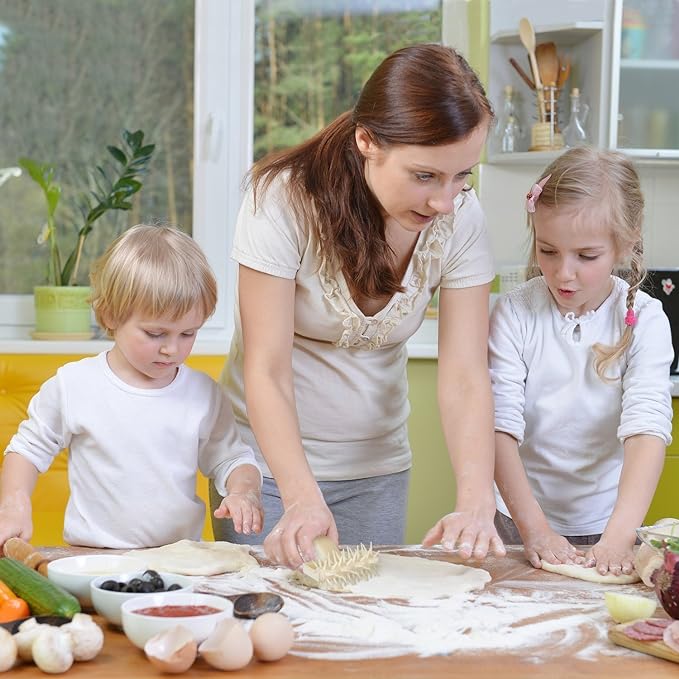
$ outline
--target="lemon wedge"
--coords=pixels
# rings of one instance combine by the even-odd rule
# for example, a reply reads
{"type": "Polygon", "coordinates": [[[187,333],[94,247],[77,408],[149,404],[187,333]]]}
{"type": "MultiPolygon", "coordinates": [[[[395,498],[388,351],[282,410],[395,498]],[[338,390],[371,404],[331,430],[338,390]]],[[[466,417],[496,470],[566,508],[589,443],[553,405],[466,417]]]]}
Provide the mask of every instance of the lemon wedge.
{"type": "Polygon", "coordinates": [[[624,623],[643,618],[651,617],[655,612],[657,605],[657,601],[643,596],[625,594],[613,592],[605,592],[604,595],[606,607],[613,620],[618,623],[624,623]]]}

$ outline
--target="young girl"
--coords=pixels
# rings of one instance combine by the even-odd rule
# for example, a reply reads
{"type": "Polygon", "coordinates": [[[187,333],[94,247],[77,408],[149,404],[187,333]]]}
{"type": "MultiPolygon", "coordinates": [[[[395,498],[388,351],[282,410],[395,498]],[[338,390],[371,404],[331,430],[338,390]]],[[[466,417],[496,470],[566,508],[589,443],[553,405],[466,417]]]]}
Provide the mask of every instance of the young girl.
{"type": "Polygon", "coordinates": [[[644,276],[642,234],[643,200],[637,172],[623,154],[579,147],[565,152],[545,170],[525,201],[532,235],[531,269],[539,268],[541,274],[503,296],[496,305],[491,318],[490,363],[495,403],[497,507],[496,526],[506,544],[524,544],[526,556],[532,564],[582,562],[604,574],[632,573],[635,530],[644,520],[662,469],[666,447],[671,441],[671,399],[669,367],[673,355],[669,325],[660,303],[639,289],[644,276]],[[628,283],[611,273],[619,267],[627,271],[628,283]],[[573,545],[589,545],[583,559],[573,545]]]}
{"type": "MultiPolygon", "coordinates": [[[[388,56],[370,76],[354,106],[307,141],[257,162],[236,228],[233,255],[239,264],[238,314],[224,379],[242,436],[254,448],[264,471],[265,551],[272,560],[294,567],[315,556],[312,539],[321,534],[346,543],[400,544],[404,539],[411,451],[408,439],[407,341],[419,328],[433,294],[440,286],[438,388],[444,433],[457,480],[456,511],[439,520],[424,540],[451,549],[457,545],[461,556],[483,558],[489,549],[504,553],[494,527],[492,398],[487,364],[488,294],[494,271],[484,219],[477,197],[467,184],[473,166],[478,163],[493,114],[480,82],[465,60],[451,48],[427,44],[406,47],[388,56]]],[[[217,533],[232,542],[240,539],[225,528],[217,533]]]]}
{"type": "Polygon", "coordinates": [[[251,449],[239,439],[229,401],[221,388],[208,376],[182,365],[192,349],[198,330],[216,308],[216,282],[202,251],[190,237],[173,228],[141,225],[123,233],[94,266],[92,277],[92,302],[97,320],[115,341],[112,350],[62,366],[29,403],[28,416],[6,448],[0,488],[0,545],[12,535],[29,539],[32,533],[30,497],[39,473],[46,471],[61,448],[69,448],[70,497],[65,514],[64,539],[70,544],[110,548],[133,548],[163,545],[184,538],[199,540],[206,506],[195,494],[197,469],[212,479],[223,498],[214,515],[220,518],[231,516],[235,530],[247,533],[261,530],[260,474],[251,449]]]}

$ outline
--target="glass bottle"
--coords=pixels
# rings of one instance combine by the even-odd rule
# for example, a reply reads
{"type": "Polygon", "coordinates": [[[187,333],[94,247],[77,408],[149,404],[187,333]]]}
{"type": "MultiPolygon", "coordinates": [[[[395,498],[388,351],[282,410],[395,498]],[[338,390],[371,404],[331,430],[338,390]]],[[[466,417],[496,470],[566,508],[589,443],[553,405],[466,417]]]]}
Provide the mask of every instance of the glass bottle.
{"type": "Polygon", "coordinates": [[[571,147],[588,144],[587,134],[584,127],[585,120],[589,109],[586,105],[581,108],[579,88],[572,88],[570,96],[571,103],[570,112],[570,117],[568,123],[562,131],[565,147],[571,147]]]}
{"type": "Polygon", "coordinates": [[[522,131],[520,127],[514,103],[514,91],[511,85],[507,85],[504,89],[504,99],[503,110],[498,122],[496,130],[497,146],[502,153],[511,153],[517,151],[518,140],[522,135],[522,131]]]}

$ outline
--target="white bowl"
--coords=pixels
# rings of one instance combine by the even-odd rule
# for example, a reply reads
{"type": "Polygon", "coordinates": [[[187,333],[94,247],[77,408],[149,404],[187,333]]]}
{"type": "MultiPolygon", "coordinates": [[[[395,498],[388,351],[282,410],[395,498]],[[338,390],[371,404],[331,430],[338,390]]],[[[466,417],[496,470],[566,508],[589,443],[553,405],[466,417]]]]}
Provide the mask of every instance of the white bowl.
{"type": "Polygon", "coordinates": [[[147,640],[164,630],[180,624],[192,632],[197,643],[204,641],[212,631],[218,622],[232,616],[233,606],[230,600],[215,595],[186,592],[165,592],[137,596],[122,603],[121,608],[122,626],[125,634],[136,647],[143,648],[147,640]],[[136,613],[139,609],[164,606],[188,606],[208,606],[218,609],[218,612],[204,615],[173,617],[160,617],[136,613]]]}
{"type": "MultiPolygon", "coordinates": [[[[139,592],[124,592],[101,589],[100,585],[109,580],[126,583],[135,578],[142,578],[144,572],[133,572],[113,576],[107,575],[99,576],[90,581],[90,593],[92,604],[96,612],[105,618],[112,624],[119,626],[123,623],[120,610],[122,603],[130,599],[141,596],[139,592]]],[[[173,592],[190,592],[192,587],[192,579],[187,576],[176,574],[161,572],[157,574],[163,579],[166,588],[174,584],[180,585],[180,589],[173,590],[173,592]]]]}
{"type": "Polygon", "coordinates": [[[78,598],[82,607],[91,607],[92,603],[90,595],[90,581],[96,577],[103,575],[114,576],[125,573],[142,571],[146,569],[146,563],[140,559],[114,554],[92,554],[62,558],[49,562],[47,566],[49,579],[78,598]]]}

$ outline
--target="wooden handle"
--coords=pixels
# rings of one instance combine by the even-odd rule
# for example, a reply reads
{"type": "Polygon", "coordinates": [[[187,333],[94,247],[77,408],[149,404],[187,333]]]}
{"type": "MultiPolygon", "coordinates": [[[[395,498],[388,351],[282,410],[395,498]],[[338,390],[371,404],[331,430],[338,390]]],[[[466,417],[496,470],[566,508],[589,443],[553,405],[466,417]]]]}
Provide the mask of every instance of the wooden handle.
{"type": "Polygon", "coordinates": [[[4,542],[3,551],[4,556],[12,558],[41,573],[42,575],[47,576],[47,565],[49,560],[45,555],[38,551],[29,543],[18,537],[13,537],[4,542]]]}

